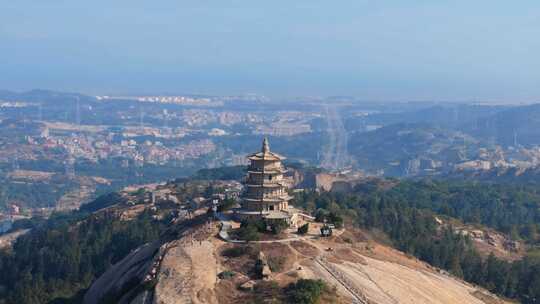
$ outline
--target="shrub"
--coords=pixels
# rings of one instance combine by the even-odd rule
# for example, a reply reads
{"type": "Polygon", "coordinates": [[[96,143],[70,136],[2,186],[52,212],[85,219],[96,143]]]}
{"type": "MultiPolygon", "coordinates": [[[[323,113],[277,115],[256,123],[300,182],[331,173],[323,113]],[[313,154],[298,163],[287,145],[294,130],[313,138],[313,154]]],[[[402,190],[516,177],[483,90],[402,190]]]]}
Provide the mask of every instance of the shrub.
{"type": "Polygon", "coordinates": [[[299,234],[304,235],[308,232],[309,228],[309,223],[307,223],[299,227],[297,231],[298,233],[299,234]]]}
{"type": "Polygon", "coordinates": [[[329,217],[329,221],[334,224],[337,229],[338,227],[338,229],[343,227],[343,218],[340,216],[334,213],[330,213],[329,217]]]}
{"type": "Polygon", "coordinates": [[[247,220],[243,220],[241,223],[241,228],[251,226],[255,227],[257,231],[262,233],[266,232],[266,223],[261,219],[249,219],[247,220]]]}
{"type": "Polygon", "coordinates": [[[280,288],[277,282],[275,281],[259,281],[254,287],[254,291],[263,293],[269,291],[273,290],[275,291],[279,291],[280,288]]]}
{"type": "Polygon", "coordinates": [[[233,247],[223,250],[221,254],[226,257],[233,258],[239,257],[249,253],[250,251],[250,247],[244,246],[236,246],[238,247],[233,247]]]}
{"type": "Polygon", "coordinates": [[[271,224],[272,232],[273,234],[277,235],[283,232],[289,225],[283,220],[278,220],[280,221],[276,221],[271,224]]]}
{"type": "Polygon", "coordinates": [[[312,304],[317,303],[322,293],[326,287],[325,283],[321,280],[301,279],[295,283],[291,283],[287,288],[287,292],[289,303],[306,304],[312,304]]]}
{"type": "Polygon", "coordinates": [[[268,257],[267,261],[271,271],[274,272],[278,272],[282,270],[286,260],[285,256],[271,256],[269,257],[268,257]]]}
{"type": "Polygon", "coordinates": [[[255,303],[281,303],[280,299],[282,298],[282,290],[279,286],[277,282],[273,281],[259,281],[254,287],[254,292],[256,296],[255,303]],[[267,302],[270,300],[276,300],[279,302],[267,302]]]}
{"type": "Polygon", "coordinates": [[[325,220],[329,223],[333,223],[336,228],[340,228],[343,227],[343,218],[339,215],[334,212],[330,212],[326,210],[322,209],[318,209],[315,215],[315,220],[318,222],[324,222],[325,220]]]}
{"type": "Polygon", "coordinates": [[[217,206],[217,211],[220,212],[226,211],[230,209],[235,205],[235,201],[232,199],[229,198],[224,200],[217,206]]]}
{"type": "Polygon", "coordinates": [[[224,271],[220,273],[219,272],[218,277],[221,279],[229,279],[235,276],[235,272],[231,271],[224,271]]]}
{"type": "Polygon", "coordinates": [[[247,225],[242,227],[240,227],[237,232],[238,237],[243,240],[248,241],[255,241],[259,240],[260,236],[259,230],[258,230],[256,226],[252,225],[247,225]]]}
{"type": "Polygon", "coordinates": [[[324,222],[325,219],[328,219],[329,212],[327,210],[323,209],[318,209],[315,214],[315,221],[320,222],[324,222]]]}

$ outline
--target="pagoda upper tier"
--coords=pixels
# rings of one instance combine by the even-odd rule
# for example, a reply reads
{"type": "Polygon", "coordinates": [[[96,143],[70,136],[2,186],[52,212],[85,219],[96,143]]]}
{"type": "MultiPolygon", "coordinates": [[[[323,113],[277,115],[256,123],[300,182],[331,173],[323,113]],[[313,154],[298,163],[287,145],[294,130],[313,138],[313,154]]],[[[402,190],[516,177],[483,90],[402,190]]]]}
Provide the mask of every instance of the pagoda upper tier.
{"type": "Polygon", "coordinates": [[[254,161],[264,160],[271,161],[281,161],[285,159],[287,159],[286,158],[276,153],[270,151],[269,143],[267,138],[264,138],[261,151],[256,153],[254,153],[248,156],[248,159],[254,161]]]}

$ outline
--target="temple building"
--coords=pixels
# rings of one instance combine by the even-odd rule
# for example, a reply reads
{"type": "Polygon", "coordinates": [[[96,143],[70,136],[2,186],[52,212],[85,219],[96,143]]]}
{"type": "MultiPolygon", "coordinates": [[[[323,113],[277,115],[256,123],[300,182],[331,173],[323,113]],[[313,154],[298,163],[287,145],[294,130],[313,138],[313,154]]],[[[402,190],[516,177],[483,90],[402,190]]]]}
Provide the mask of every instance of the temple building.
{"type": "Polygon", "coordinates": [[[242,208],[237,211],[237,215],[242,219],[249,218],[262,218],[269,222],[273,221],[282,220],[286,221],[290,226],[295,226],[297,216],[293,208],[289,208],[289,201],[292,199],[287,192],[288,186],[287,180],[283,176],[286,171],[281,162],[286,158],[278,154],[270,151],[269,143],[266,137],[263,142],[261,151],[248,156],[250,163],[248,167],[247,176],[244,183],[245,189],[242,198],[242,208]]]}

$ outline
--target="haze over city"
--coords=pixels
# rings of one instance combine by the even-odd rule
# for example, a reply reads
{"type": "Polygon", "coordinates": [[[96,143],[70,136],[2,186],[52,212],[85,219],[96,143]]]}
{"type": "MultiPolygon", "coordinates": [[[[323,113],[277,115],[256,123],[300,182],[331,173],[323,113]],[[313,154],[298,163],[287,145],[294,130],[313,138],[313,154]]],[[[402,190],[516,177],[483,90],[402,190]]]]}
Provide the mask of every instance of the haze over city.
{"type": "Polygon", "coordinates": [[[0,0],[0,300],[0,304],[263,304],[538,304],[540,300],[540,7],[539,1],[438,0],[248,1],[0,0]]]}
{"type": "Polygon", "coordinates": [[[350,95],[365,100],[407,101],[414,100],[505,102],[532,102],[540,100],[540,15],[537,1],[520,1],[519,5],[509,1],[342,1],[338,3],[325,1],[282,1],[262,2],[230,1],[161,1],[157,4],[144,1],[23,1],[4,1],[0,13],[0,89],[23,90],[38,88],[98,94],[231,94],[254,93],[272,96],[315,96],[350,95]]]}

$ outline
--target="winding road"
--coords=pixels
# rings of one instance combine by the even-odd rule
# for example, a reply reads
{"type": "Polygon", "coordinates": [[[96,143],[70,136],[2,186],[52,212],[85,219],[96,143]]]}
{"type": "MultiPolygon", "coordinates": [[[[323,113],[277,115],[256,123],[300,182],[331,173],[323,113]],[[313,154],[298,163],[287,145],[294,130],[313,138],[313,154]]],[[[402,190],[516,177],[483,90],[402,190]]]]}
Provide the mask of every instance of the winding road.
{"type": "Polygon", "coordinates": [[[348,137],[340,115],[337,106],[331,105],[326,105],[325,109],[328,128],[327,135],[328,133],[328,143],[324,150],[323,158],[321,162],[321,167],[331,170],[335,170],[337,171],[343,169],[349,165],[348,144],[348,137]]]}

